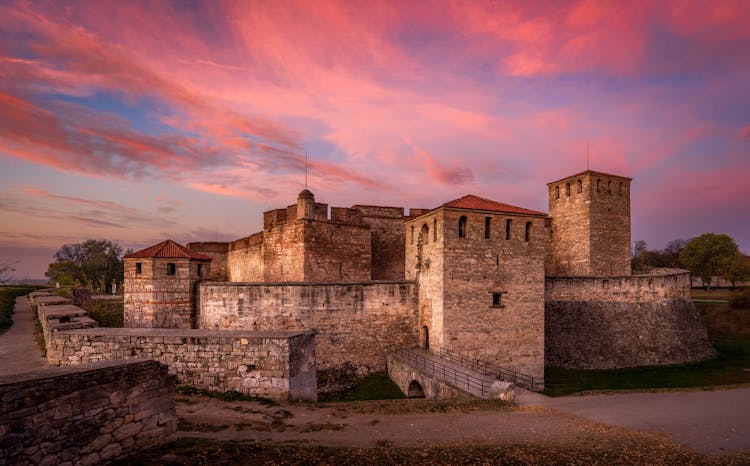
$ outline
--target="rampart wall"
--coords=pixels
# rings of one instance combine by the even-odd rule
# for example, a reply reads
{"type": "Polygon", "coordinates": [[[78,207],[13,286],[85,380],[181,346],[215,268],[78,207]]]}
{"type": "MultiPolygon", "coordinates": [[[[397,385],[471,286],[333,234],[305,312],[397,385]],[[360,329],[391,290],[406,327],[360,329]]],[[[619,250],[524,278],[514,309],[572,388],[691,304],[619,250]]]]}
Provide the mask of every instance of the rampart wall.
{"type": "Polygon", "coordinates": [[[417,345],[416,290],[414,281],[333,284],[281,283],[274,284],[250,283],[201,283],[199,287],[199,301],[198,322],[201,329],[230,329],[263,330],[271,329],[308,330],[316,332],[315,342],[318,368],[321,379],[333,373],[353,371],[355,376],[385,370],[385,355],[391,348],[417,345]]]}
{"type": "Polygon", "coordinates": [[[661,270],[650,274],[619,277],[547,277],[545,281],[545,357],[547,365],[583,369],[604,369],[653,365],[679,364],[707,358],[714,354],[704,325],[689,296],[689,273],[681,270],[661,270]]]}
{"type": "Polygon", "coordinates": [[[177,423],[173,386],[173,377],[168,375],[166,367],[153,361],[116,362],[62,369],[47,369],[29,373],[0,377],[0,464],[28,465],[83,464],[100,464],[124,458],[141,450],[164,442],[176,431],[177,423]]]}

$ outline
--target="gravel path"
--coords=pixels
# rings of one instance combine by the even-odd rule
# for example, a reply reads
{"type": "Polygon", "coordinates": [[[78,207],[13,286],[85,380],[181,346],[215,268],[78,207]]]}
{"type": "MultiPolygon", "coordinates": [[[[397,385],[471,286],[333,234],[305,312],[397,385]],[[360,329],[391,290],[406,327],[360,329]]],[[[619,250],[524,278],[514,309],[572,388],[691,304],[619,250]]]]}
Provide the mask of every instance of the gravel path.
{"type": "Polygon", "coordinates": [[[32,311],[27,296],[16,297],[13,318],[13,323],[9,330],[0,335],[0,375],[6,375],[32,371],[40,368],[47,367],[46,359],[42,357],[41,352],[37,347],[34,338],[34,324],[32,311]]]}

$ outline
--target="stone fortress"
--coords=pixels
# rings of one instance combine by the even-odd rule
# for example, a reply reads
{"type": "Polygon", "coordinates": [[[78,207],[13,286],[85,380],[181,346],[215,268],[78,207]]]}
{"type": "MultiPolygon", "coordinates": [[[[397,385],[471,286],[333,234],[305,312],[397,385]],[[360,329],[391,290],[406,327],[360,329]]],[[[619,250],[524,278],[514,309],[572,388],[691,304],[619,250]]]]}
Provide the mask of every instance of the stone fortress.
{"type": "MultiPolygon", "coordinates": [[[[296,204],[264,213],[263,231],[231,242],[198,242],[182,246],[169,240],[125,256],[125,327],[212,331],[303,332],[314,334],[314,353],[301,358],[316,364],[318,388],[386,369],[386,354],[401,348],[421,347],[436,355],[445,351],[522,373],[543,381],[545,364],[573,368],[608,368],[682,363],[708,357],[714,352],[689,295],[690,275],[684,270],[659,270],[641,275],[630,274],[630,178],[588,170],[548,184],[549,214],[468,195],[432,209],[413,209],[359,205],[341,209],[317,202],[309,190],[301,191],[296,204]]],[[[250,378],[263,361],[257,361],[242,368],[250,378]]]]}

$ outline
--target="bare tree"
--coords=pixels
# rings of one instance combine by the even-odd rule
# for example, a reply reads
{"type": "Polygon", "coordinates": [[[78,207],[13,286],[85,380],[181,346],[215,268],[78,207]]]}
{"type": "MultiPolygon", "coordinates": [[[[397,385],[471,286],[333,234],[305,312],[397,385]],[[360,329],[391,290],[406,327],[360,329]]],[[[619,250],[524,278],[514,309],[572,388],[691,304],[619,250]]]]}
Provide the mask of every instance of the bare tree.
{"type": "Polygon", "coordinates": [[[19,262],[10,262],[0,261],[0,285],[9,282],[12,278],[11,273],[15,271],[15,265],[19,262]]]}

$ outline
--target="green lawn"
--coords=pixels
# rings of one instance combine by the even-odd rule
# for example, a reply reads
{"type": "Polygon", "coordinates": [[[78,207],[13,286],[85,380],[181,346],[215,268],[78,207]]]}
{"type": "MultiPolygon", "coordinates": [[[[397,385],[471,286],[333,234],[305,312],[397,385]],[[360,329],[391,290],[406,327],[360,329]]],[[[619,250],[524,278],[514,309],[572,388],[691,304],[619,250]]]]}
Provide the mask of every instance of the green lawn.
{"type": "Polygon", "coordinates": [[[700,303],[696,304],[708,329],[709,337],[717,352],[717,357],[706,361],[676,366],[656,366],[610,370],[575,370],[551,367],[546,368],[545,378],[549,388],[544,392],[552,395],[564,395],[583,390],[616,390],[661,388],[704,387],[745,383],[750,383],[750,322],[750,309],[732,309],[725,303],[700,303]]]}
{"type": "Polygon", "coordinates": [[[2,333],[12,326],[12,316],[16,297],[25,295],[39,288],[38,286],[27,286],[21,285],[17,286],[10,285],[6,286],[0,286],[0,333],[2,333]]]}
{"type": "Polygon", "coordinates": [[[380,400],[405,398],[405,396],[387,374],[383,373],[376,373],[360,379],[352,389],[345,392],[322,396],[319,401],[323,402],[340,401],[380,400]]]}

